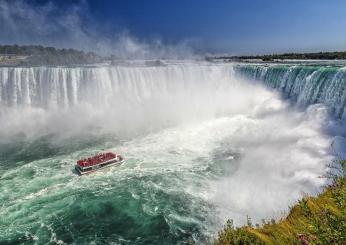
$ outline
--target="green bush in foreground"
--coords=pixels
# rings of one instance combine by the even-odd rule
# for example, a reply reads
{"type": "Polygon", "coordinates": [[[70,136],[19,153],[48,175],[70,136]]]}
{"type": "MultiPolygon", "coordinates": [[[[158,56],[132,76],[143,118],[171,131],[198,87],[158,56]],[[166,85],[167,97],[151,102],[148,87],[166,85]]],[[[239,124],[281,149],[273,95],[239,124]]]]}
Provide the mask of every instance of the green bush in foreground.
{"type": "Polygon", "coordinates": [[[337,164],[340,166],[338,174],[329,175],[333,180],[333,184],[325,188],[324,192],[316,197],[307,197],[298,202],[294,207],[290,209],[289,215],[284,219],[278,221],[277,223],[273,222],[265,224],[260,227],[252,227],[250,223],[246,226],[238,228],[234,227],[232,221],[227,222],[223,230],[219,232],[217,240],[213,243],[214,245],[223,244],[231,244],[233,245],[242,244],[301,244],[305,245],[312,244],[320,245],[331,244],[346,244],[346,180],[345,173],[346,161],[342,161],[337,164]]]}

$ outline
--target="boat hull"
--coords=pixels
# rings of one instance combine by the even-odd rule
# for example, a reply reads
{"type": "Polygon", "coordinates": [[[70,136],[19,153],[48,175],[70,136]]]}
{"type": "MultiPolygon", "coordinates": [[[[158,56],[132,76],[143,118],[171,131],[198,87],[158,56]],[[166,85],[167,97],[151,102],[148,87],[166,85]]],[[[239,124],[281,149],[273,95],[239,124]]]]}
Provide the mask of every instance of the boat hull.
{"type": "Polygon", "coordinates": [[[96,165],[84,168],[82,168],[76,164],[75,169],[79,175],[86,175],[94,172],[100,170],[113,166],[117,167],[121,165],[124,161],[124,159],[120,159],[122,160],[116,160],[110,161],[96,165]]]}

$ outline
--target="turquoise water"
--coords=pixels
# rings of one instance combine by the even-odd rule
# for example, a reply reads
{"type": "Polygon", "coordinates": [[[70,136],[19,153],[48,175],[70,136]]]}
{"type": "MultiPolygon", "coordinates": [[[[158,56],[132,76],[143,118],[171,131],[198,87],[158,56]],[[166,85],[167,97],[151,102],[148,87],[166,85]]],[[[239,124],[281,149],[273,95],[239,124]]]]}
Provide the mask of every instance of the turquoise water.
{"type": "Polygon", "coordinates": [[[283,64],[276,65],[252,64],[247,65],[240,65],[236,68],[239,72],[241,74],[248,78],[262,81],[268,86],[276,89],[301,106],[306,106],[311,104],[320,103],[326,105],[332,115],[338,118],[345,118],[346,116],[345,108],[346,104],[346,67],[342,65],[335,66],[331,65],[327,65],[283,64]]]}
{"type": "Polygon", "coordinates": [[[198,166],[190,166],[185,170],[183,164],[178,163],[184,159],[174,157],[182,152],[166,153],[165,162],[160,162],[160,152],[152,152],[153,156],[140,156],[147,153],[138,148],[136,153],[133,148],[128,151],[124,149],[130,147],[125,144],[113,145],[123,154],[127,157],[126,164],[118,168],[112,168],[87,176],[79,177],[72,172],[75,160],[83,156],[87,156],[114,143],[106,142],[101,143],[84,141],[76,142],[64,142],[64,146],[52,145],[45,139],[39,139],[32,142],[22,142],[21,144],[6,146],[16,148],[1,152],[2,159],[1,168],[4,172],[1,176],[1,202],[3,206],[1,213],[1,237],[15,244],[21,242],[30,244],[32,240],[44,243],[49,241],[58,242],[83,244],[92,242],[101,243],[119,242],[126,244],[150,244],[154,242],[158,244],[171,244],[176,242],[191,239],[191,235],[202,236],[201,225],[206,219],[211,208],[205,201],[194,194],[177,188],[182,187],[188,182],[189,186],[197,192],[201,189],[190,182],[189,178],[204,178],[212,172],[207,170],[208,160],[200,158],[198,166]],[[166,167],[168,157],[172,158],[170,164],[179,166],[166,167]]]}
{"type": "Polygon", "coordinates": [[[181,244],[192,242],[203,244],[212,240],[228,218],[233,218],[238,225],[244,224],[248,214],[257,223],[263,218],[280,218],[287,208],[305,193],[313,194],[320,190],[325,181],[317,177],[326,172],[326,164],[331,160],[330,149],[331,138],[324,133],[324,123],[328,118],[323,107],[312,107],[304,112],[294,110],[274,92],[260,86],[236,78],[231,65],[218,65],[181,63],[158,67],[32,68],[1,68],[0,161],[0,244],[181,244]],[[102,150],[115,151],[124,156],[126,161],[122,166],[109,168],[91,175],[79,177],[73,171],[76,160],[96,153],[102,150]]]}

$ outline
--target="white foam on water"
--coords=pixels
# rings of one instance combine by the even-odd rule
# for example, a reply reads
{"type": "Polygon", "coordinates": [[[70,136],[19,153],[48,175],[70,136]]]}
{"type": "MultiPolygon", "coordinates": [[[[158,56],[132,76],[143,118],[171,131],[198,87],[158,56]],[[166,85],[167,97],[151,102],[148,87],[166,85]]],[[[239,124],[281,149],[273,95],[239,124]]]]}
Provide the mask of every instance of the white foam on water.
{"type": "MultiPolygon", "coordinates": [[[[320,177],[327,171],[326,165],[331,161],[330,145],[333,139],[326,134],[325,128],[329,119],[325,109],[319,105],[312,106],[303,112],[295,111],[274,92],[259,85],[246,82],[234,77],[231,65],[176,64],[161,67],[45,68],[12,68],[14,73],[31,74],[30,78],[20,81],[21,89],[5,96],[0,118],[0,143],[10,144],[19,138],[34,142],[44,135],[54,135],[49,141],[52,147],[59,146],[70,140],[86,134],[97,136],[112,135],[103,146],[108,150],[114,150],[125,156],[127,162],[118,168],[113,168],[80,178],[72,173],[74,160],[96,153],[101,146],[93,146],[70,153],[62,153],[50,158],[39,159],[8,169],[1,177],[0,195],[1,205],[0,215],[7,218],[0,226],[4,227],[18,219],[22,220],[18,226],[25,230],[35,223],[25,216],[36,217],[37,224],[53,216],[48,210],[62,211],[75,201],[74,196],[86,189],[101,198],[111,192],[115,195],[123,183],[136,183],[133,188],[126,186],[132,198],[141,201],[144,212],[149,215],[162,214],[172,230],[186,231],[182,224],[197,225],[202,233],[210,237],[216,233],[228,218],[234,219],[237,225],[245,224],[247,215],[257,222],[264,218],[281,217],[290,205],[304,195],[317,193],[326,181],[320,177]],[[182,200],[180,208],[160,198],[163,194],[170,200],[182,200]],[[32,177],[23,177],[22,172],[32,170],[32,177]],[[23,86],[32,88],[24,91],[23,86]],[[38,208],[43,202],[45,208],[38,208]]],[[[3,87],[13,80],[3,80],[3,87]]],[[[5,235],[11,236],[12,232],[6,229],[5,235]]],[[[59,241],[59,237],[53,236],[53,241],[59,241]]],[[[2,77],[7,73],[2,69],[2,77]]]]}

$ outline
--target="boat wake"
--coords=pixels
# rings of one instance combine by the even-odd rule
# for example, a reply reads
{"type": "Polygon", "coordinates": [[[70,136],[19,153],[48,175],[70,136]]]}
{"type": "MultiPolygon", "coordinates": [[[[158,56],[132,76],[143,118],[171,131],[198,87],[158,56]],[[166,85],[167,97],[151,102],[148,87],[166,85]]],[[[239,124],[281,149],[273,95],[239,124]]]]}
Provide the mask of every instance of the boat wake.
{"type": "Polygon", "coordinates": [[[1,93],[2,108],[0,118],[0,206],[0,217],[0,241],[6,240],[17,242],[35,237],[40,242],[58,241],[68,243],[127,243],[154,244],[187,242],[192,239],[203,244],[212,238],[228,218],[234,219],[237,225],[244,224],[248,214],[256,223],[265,218],[281,217],[286,208],[306,193],[313,194],[319,191],[325,180],[318,177],[324,174],[331,159],[330,148],[333,139],[327,135],[325,129],[329,121],[325,108],[319,105],[310,106],[306,111],[298,111],[291,107],[276,93],[256,84],[246,82],[234,77],[232,65],[209,65],[201,63],[182,63],[156,67],[36,68],[11,68],[13,73],[22,74],[0,82],[2,87],[11,88],[1,93]],[[75,160],[97,154],[101,149],[118,152],[126,158],[126,164],[95,173],[82,178],[76,178],[72,171],[75,160]]]}

